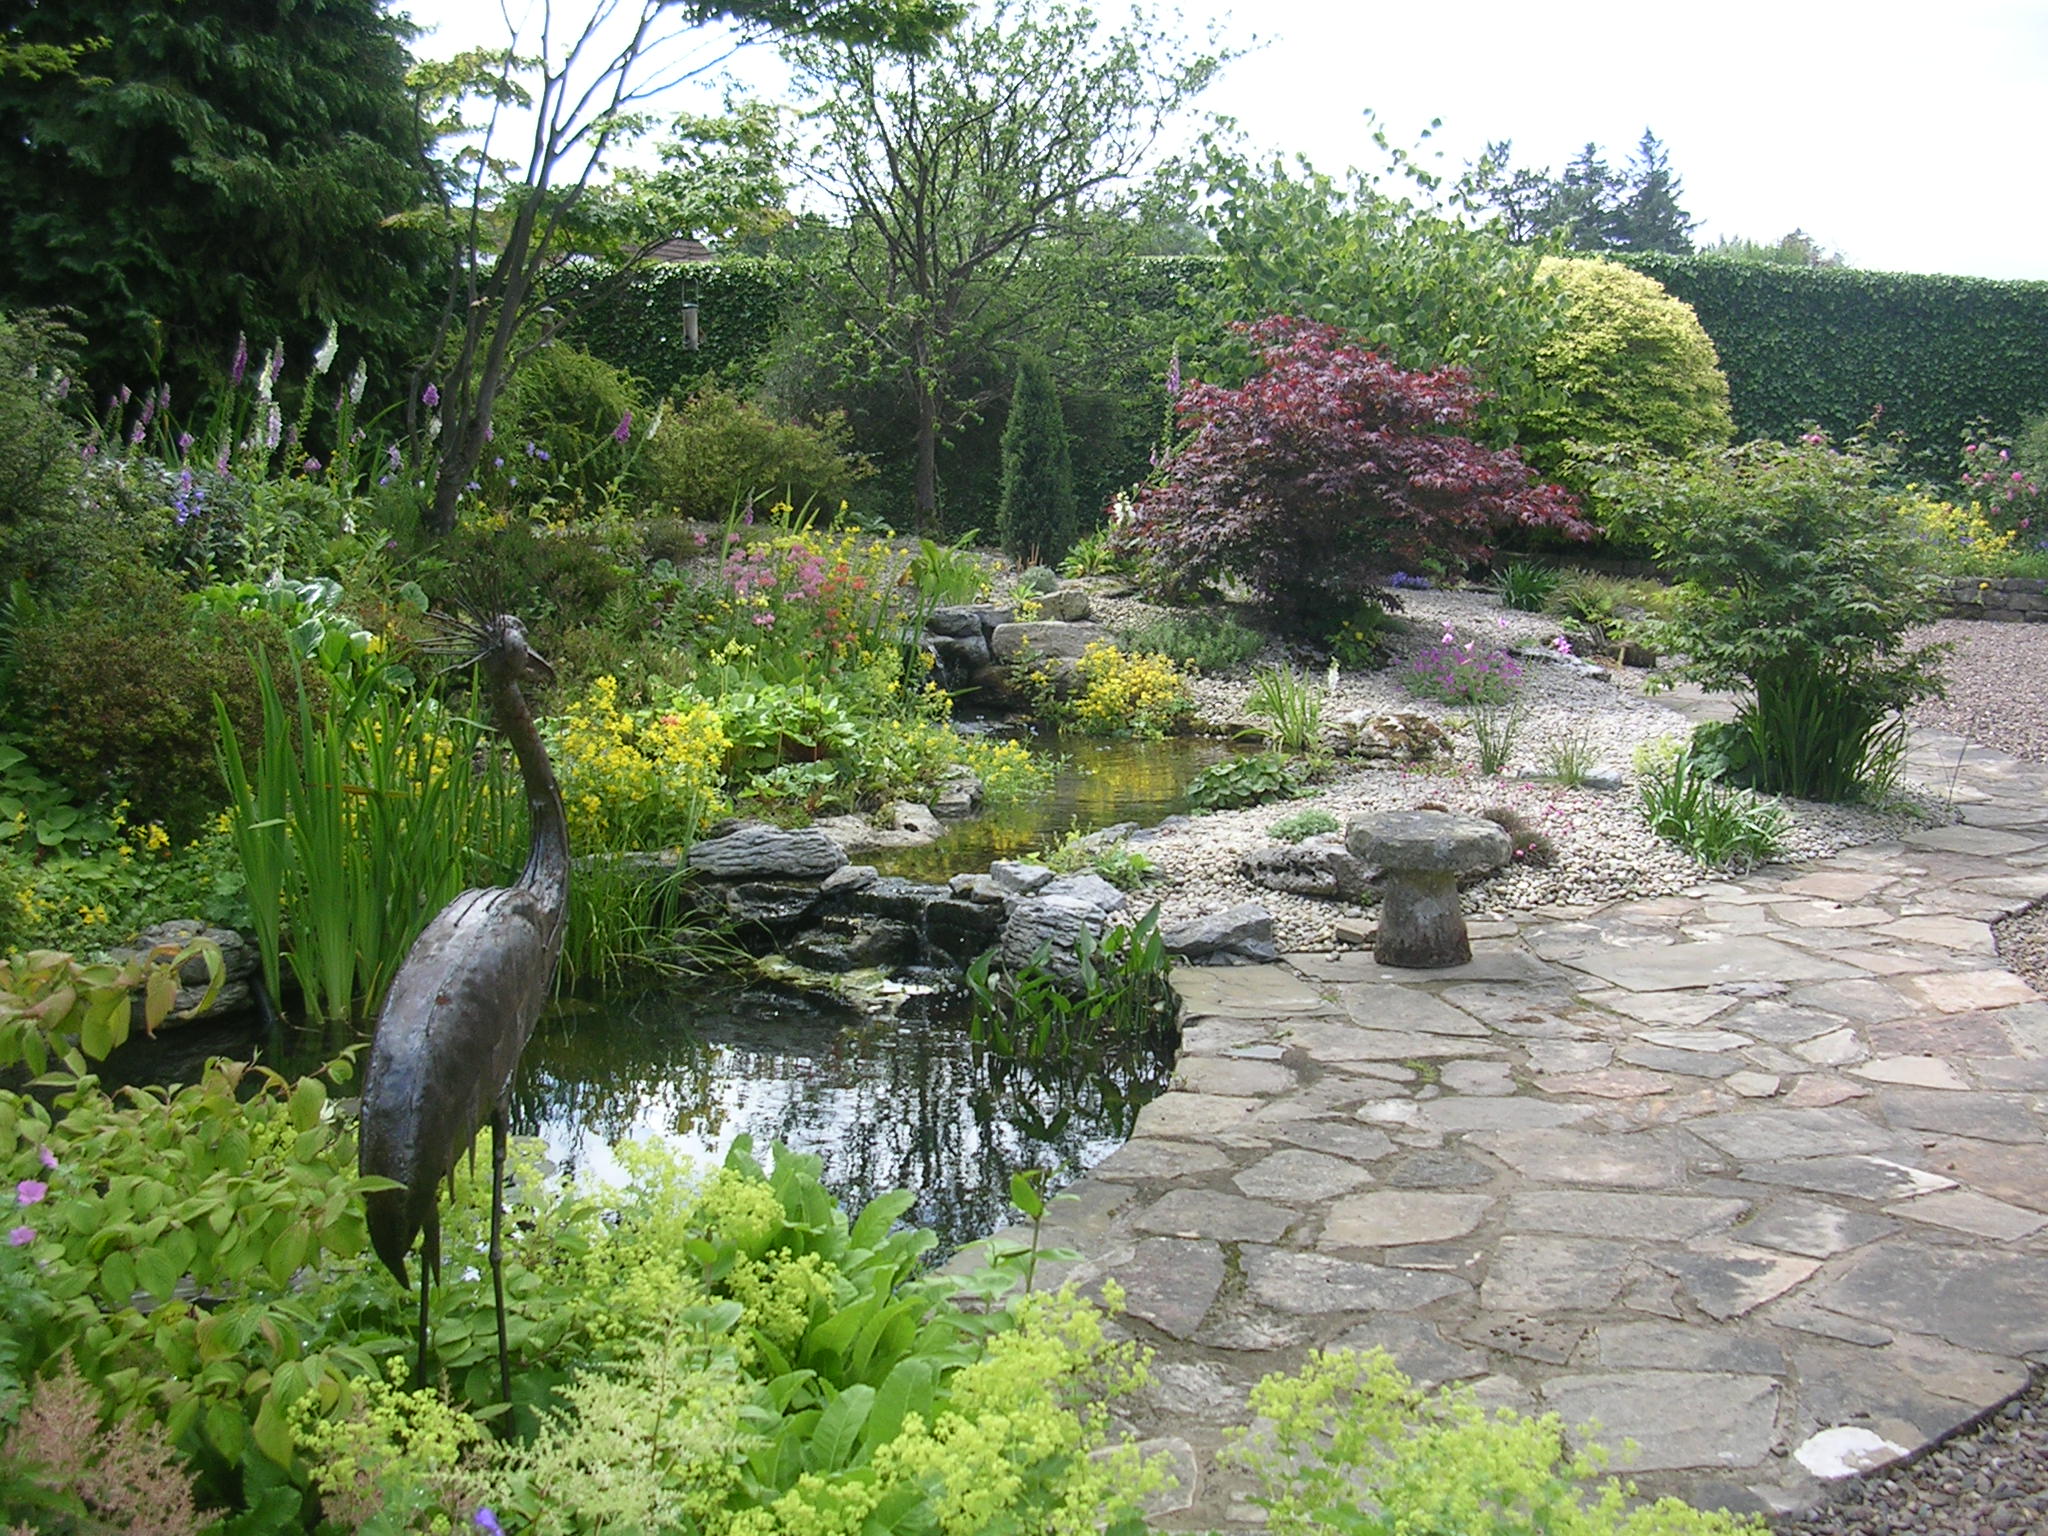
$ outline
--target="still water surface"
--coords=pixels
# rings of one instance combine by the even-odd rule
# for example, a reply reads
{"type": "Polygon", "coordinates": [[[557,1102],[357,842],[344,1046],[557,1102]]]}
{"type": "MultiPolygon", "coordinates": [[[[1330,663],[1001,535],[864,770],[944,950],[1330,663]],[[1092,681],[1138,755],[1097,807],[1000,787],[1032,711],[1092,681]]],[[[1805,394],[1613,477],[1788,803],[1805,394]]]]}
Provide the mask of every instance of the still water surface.
{"type": "MultiPolygon", "coordinates": [[[[1030,1168],[1052,1169],[1054,1187],[1071,1181],[1126,1140],[1138,1109],[1165,1088],[1172,1051],[1136,1048],[1086,1063],[1020,1063],[984,1049],[970,1038],[962,995],[954,984],[907,1004],[905,1018],[865,1017],[851,1010],[820,1010],[764,988],[701,980],[602,999],[564,998],[538,1023],[512,1087],[513,1134],[538,1138],[562,1171],[617,1181],[624,1177],[611,1147],[626,1139],[657,1139],[701,1159],[720,1159],[739,1135],[750,1135],[763,1162],[774,1141],[823,1158],[825,1182],[850,1209],[891,1188],[910,1189],[918,1198],[908,1220],[937,1230],[947,1250],[1005,1225],[1010,1174],[1030,1168]]],[[[179,1026],[126,1046],[104,1065],[108,1086],[194,1081],[206,1057],[259,1055],[288,1071],[310,1070],[328,1055],[315,1046],[263,1045],[246,1023],[179,1026]]]]}
{"type": "Polygon", "coordinates": [[[758,989],[693,985],[586,1005],[569,1001],[542,1020],[527,1050],[512,1092],[513,1133],[538,1137],[563,1169],[619,1178],[611,1145],[626,1139],[658,1139],[698,1157],[719,1158],[744,1133],[762,1154],[776,1140],[824,1159],[826,1182],[850,1208],[892,1188],[910,1189],[918,1198],[909,1220],[936,1229],[950,1248],[1004,1224],[1010,1174],[1034,1167],[1051,1169],[1064,1184],[1127,1140],[1137,1109],[1164,1088],[1172,1053],[1140,1050],[1089,1064],[1023,1064],[985,1050],[971,1040],[957,1002],[924,1018],[863,1018],[851,1012],[825,1014],[758,989]]]}
{"type": "MultiPolygon", "coordinates": [[[[851,1207],[895,1187],[917,1194],[910,1220],[937,1229],[948,1248],[1004,1225],[1010,1174],[1033,1167],[1051,1170],[1055,1187],[1079,1175],[1126,1140],[1138,1109],[1166,1086],[1172,1050],[1131,1049],[1083,1063],[1019,1063],[973,1043],[957,978],[934,977],[938,990],[905,1006],[902,1017],[865,1017],[851,1010],[823,1011],[765,987],[698,980],[601,998],[564,997],[542,1018],[525,1053],[511,1096],[513,1133],[538,1138],[563,1170],[615,1179],[623,1176],[611,1148],[622,1140],[656,1138],[697,1157],[717,1159],[743,1134],[763,1154],[777,1140],[824,1159],[826,1183],[851,1207]]],[[[1148,826],[1186,809],[1185,786],[1204,767],[1233,753],[1227,743],[1190,737],[1151,742],[1027,736],[1033,747],[1064,759],[1048,795],[955,825],[935,844],[874,857],[887,873],[934,880],[1042,849],[1066,834],[1130,820],[1148,826]]],[[[108,1066],[109,1083],[192,1081],[207,1054],[248,1056],[258,1045],[245,1024],[188,1026],[124,1049],[108,1066]]],[[[286,1045],[267,1053],[286,1070],[306,1070],[332,1053],[286,1045]]]]}

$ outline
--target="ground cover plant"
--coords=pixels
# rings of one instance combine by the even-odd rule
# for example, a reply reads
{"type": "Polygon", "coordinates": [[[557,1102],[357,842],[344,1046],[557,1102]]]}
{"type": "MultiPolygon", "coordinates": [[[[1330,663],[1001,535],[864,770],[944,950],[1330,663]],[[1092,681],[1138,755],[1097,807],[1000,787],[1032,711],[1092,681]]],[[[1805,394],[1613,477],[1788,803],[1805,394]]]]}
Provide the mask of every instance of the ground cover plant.
{"type": "Polygon", "coordinates": [[[1356,602],[1390,574],[1483,557],[1495,530],[1506,524],[1547,527],[1578,538],[1591,532],[1569,496],[1539,484],[1513,452],[1487,449],[1456,433],[1471,425],[1478,396],[1460,370],[1405,371],[1333,327],[1275,317],[1244,329],[1259,351],[1261,367],[1240,389],[1190,383],[1175,404],[1191,437],[1161,469],[1163,483],[1143,489],[1121,537],[1148,557],[1170,591],[1187,592],[1228,575],[1246,582],[1282,632],[1324,639],[1356,602]]]}
{"type": "Polygon", "coordinates": [[[1257,1436],[1240,1436],[1229,1454],[1261,1481],[1257,1500],[1277,1536],[1335,1532],[1390,1536],[1395,1532],[1455,1530],[1467,1536],[1518,1536],[1539,1531],[1580,1536],[1736,1536],[1763,1531],[1754,1519],[1692,1509],[1676,1499],[1635,1502],[1630,1486],[1600,1476],[1604,1458],[1599,1452],[1567,1449],[1566,1427],[1555,1414],[1531,1417],[1506,1409],[1486,1410],[1460,1385],[1423,1393],[1402,1376],[1384,1350],[1315,1352],[1298,1375],[1267,1377],[1252,1390],[1252,1406],[1263,1427],[1257,1436]]]}
{"type": "Polygon", "coordinates": [[[1233,617],[1198,611],[1185,613],[1173,611],[1133,627],[1124,637],[1129,650],[1162,654],[1183,668],[1204,672],[1227,671],[1255,657],[1265,643],[1262,636],[1233,617]]]}
{"type": "MultiPolygon", "coordinates": [[[[106,1410],[110,1447],[130,1436],[162,1452],[148,1470],[170,1491],[261,1529],[428,1530],[490,1518],[519,1529],[594,1532],[654,1511],[741,1536],[811,1529],[821,1509],[854,1503],[893,1522],[1079,1521],[1130,1530],[1135,1499],[1151,1481],[1128,1451],[1102,1460],[1103,1401],[1142,1379],[1135,1350],[1109,1343],[1095,1309],[1044,1294],[968,1310],[960,1282],[919,1273],[930,1233],[891,1230],[911,1197],[887,1195],[850,1219],[822,1189],[815,1160],[780,1153],[765,1167],[743,1143],[719,1170],[690,1170],[654,1149],[621,1149],[635,1179],[625,1190],[580,1189],[549,1178],[518,1148],[508,1248],[508,1325],[520,1371],[509,1438],[495,1440],[481,1415],[496,1398],[486,1286],[451,1267],[436,1307],[429,1388],[403,1389],[411,1301],[367,1256],[351,1128],[329,1097],[350,1076],[346,1058],[299,1080],[218,1062],[190,1087],[108,1097],[62,1034],[80,1024],[95,1056],[126,1033],[129,985],[142,977],[46,963],[35,973],[0,969],[0,1059],[57,1070],[54,1100],[0,1090],[0,1153],[23,1215],[1,1259],[0,1386],[32,1435],[9,1440],[0,1494],[10,1519],[41,1509],[83,1519],[92,1485],[54,1479],[33,1434],[76,1390],[45,1374],[67,1357],[94,1389],[89,1426],[106,1410]],[[186,1279],[219,1294],[204,1308],[175,1294],[186,1279]]],[[[458,1172],[448,1238],[458,1254],[482,1239],[487,1183],[458,1172]]],[[[177,956],[152,969],[150,1021],[162,1019],[177,956]]]]}

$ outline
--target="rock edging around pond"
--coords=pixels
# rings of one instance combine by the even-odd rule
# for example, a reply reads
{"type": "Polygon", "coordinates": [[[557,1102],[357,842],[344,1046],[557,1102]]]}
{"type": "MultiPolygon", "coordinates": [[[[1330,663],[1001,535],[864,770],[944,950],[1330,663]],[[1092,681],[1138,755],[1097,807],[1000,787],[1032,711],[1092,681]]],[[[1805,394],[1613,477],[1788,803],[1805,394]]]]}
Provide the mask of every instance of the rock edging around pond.
{"type": "MultiPolygon", "coordinates": [[[[1078,980],[1076,947],[1083,932],[1100,939],[1112,920],[1130,908],[1129,896],[1093,872],[1060,875],[1043,865],[1001,859],[983,873],[960,873],[944,884],[880,875],[873,866],[855,865],[835,840],[817,828],[785,829],[761,823],[738,823],[694,845],[687,858],[700,910],[722,913],[754,944],[773,948],[796,965],[827,978],[861,970],[927,966],[964,967],[994,948],[1006,970],[1022,967],[1044,951],[1041,967],[1064,983],[1078,980]]],[[[1253,902],[1161,932],[1166,950],[1189,964],[1269,962],[1275,955],[1271,915],[1253,902]]]]}

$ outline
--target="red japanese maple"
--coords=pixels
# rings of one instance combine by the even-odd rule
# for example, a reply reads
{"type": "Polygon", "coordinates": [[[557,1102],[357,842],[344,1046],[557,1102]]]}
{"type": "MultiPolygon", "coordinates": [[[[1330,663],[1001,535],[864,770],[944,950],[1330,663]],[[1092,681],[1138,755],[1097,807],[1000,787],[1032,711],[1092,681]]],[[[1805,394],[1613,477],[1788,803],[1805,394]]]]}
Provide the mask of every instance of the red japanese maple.
{"type": "Polygon", "coordinates": [[[1462,370],[1405,371],[1331,326],[1277,316],[1243,327],[1260,350],[1264,368],[1238,390],[1192,384],[1177,399],[1180,421],[1196,435],[1164,465],[1165,482],[1142,493],[1123,536],[1184,584],[1237,575],[1259,595],[1279,624],[1292,632],[1321,636],[1362,600],[1387,600],[1378,583],[1390,573],[1486,557],[1493,532],[1509,522],[1548,527],[1581,539],[1594,532],[1567,491],[1537,482],[1516,452],[1483,448],[1462,436],[1481,397],[1462,370]]]}

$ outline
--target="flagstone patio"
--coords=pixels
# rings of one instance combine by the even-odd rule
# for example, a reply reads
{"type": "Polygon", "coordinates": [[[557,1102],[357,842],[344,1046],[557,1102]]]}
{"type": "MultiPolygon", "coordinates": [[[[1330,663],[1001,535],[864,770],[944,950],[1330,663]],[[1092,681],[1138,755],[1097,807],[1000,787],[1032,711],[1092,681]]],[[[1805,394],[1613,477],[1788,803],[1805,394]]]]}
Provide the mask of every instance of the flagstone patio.
{"type": "Polygon", "coordinates": [[[1825,860],[1593,911],[1543,910],[1476,927],[1473,962],[1435,973],[1381,969],[1366,952],[1288,955],[1278,965],[1176,972],[1186,1029],[1173,1089],[1141,1111],[1133,1138],[1053,1207],[1045,1239],[1085,1256],[1070,1272],[1085,1285],[1122,1284],[1129,1330],[1156,1349],[1155,1381],[1126,1417],[1182,1468],[1170,1527],[1247,1526],[1259,1513],[1213,1459],[1254,1381],[1324,1345],[1384,1345],[1419,1382],[1468,1381],[1485,1401],[1599,1424],[1602,1442],[1638,1448],[1617,1466],[1647,1490],[1747,1511],[1798,1508],[1816,1496],[1849,1427],[1903,1455],[1965,1426],[2025,1386],[2031,1361],[2048,1358],[2048,1003],[1998,962],[1990,924],[2048,894],[2048,770],[1928,732],[1915,737],[1913,777],[1953,791],[1962,820],[1825,860]]]}

